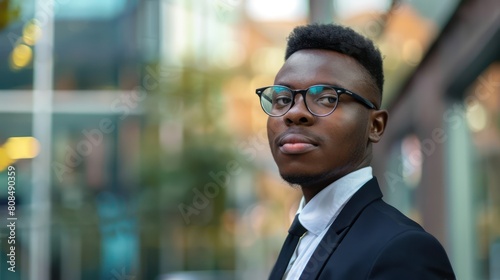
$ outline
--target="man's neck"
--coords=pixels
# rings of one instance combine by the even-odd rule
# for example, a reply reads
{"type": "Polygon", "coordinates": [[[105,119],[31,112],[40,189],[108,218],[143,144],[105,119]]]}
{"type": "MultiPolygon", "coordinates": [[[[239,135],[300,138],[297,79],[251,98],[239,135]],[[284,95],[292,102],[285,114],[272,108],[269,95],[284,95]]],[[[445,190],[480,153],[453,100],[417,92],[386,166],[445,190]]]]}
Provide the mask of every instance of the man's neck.
{"type": "MultiPolygon", "coordinates": [[[[355,170],[347,173],[342,175],[343,176],[334,176],[330,177],[328,176],[324,176],[325,179],[328,178],[330,179],[326,180],[319,180],[314,184],[302,185],[301,188],[303,195],[305,204],[306,204],[315,196],[324,189],[332,184],[334,184],[336,181],[351,175],[352,174],[361,170],[370,166],[365,166],[355,170]]],[[[370,175],[371,173],[371,168],[370,170],[370,175]]]]}

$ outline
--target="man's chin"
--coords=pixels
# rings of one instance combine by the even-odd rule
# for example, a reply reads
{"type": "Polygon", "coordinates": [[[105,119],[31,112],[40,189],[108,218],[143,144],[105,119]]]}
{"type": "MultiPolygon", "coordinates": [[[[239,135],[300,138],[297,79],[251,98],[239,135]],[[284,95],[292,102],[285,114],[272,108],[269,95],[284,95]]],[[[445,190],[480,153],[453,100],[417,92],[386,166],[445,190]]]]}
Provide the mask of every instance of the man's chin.
{"type": "Polygon", "coordinates": [[[283,179],[288,183],[291,185],[296,185],[300,186],[304,188],[310,187],[317,186],[324,183],[327,179],[325,174],[303,175],[305,174],[290,174],[292,175],[284,174],[280,174],[283,179]]]}

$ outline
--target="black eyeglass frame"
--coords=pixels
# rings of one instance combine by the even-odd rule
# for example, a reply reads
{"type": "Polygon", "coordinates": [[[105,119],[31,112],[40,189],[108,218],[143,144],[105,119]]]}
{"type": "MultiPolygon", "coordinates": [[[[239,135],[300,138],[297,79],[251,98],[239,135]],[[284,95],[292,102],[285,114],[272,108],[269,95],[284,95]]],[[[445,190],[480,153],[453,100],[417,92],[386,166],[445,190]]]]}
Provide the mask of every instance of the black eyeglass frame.
{"type": "MultiPolygon", "coordinates": [[[[282,85],[275,85],[263,87],[256,89],[256,93],[259,97],[261,107],[266,114],[272,117],[280,117],[286,114],[295,104],[295,97],[297,94],[301,94],[303,98],[305,105],[309,112],[315,116],[322,117],[328,116],[334,112],[338,105],[340,101],[340,97],[342,94],[346,94],[352,97],[357,101],[363,105],[370,109],[379,110],[372,102],[365,98],[347,89],[335,86],[329,85],[317,84],[319,85],[313,85],[305,89],[294,90],[282,85]],[[307,104],[306,99],[306,94],[310,88],[320,86],[329,88],[333,89],[337,93],[338,97],[337,103],[331,112],[322,115],[312,112],[307,104]],[[265,110],[262,102],[263,92],[267,89],[273,87],[282,87],[288,89],[292,94],[292,101],[290,106],[283,114],[277,115],[272,115],[265,110]]],[[[267,100],[270,101],[272,104],[272,100],[267,100]]],[[[268,96],[264,96],[265,99],[268,96]]]]}

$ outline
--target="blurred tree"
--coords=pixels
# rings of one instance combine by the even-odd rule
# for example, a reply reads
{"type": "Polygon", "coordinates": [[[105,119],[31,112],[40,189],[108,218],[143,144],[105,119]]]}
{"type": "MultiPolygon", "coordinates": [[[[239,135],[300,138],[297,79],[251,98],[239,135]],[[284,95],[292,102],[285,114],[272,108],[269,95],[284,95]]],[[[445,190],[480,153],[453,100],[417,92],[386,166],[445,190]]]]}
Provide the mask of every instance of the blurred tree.
{"type": "Polygon", "coordinates": [[[6,27],[11,23],[17,20],[20,16],[21,12],[21,8],[19,4],[16,2],[20,2],[19,1],[13,0],[0,0],[0,30],[2,30],[6,27]]]}
{"type": "MultiPolygon", "coordinates": [[[[225,103],[221,94],[223,83],[230,74],[228,70],[222,70],[215,67],[201,67],[193,62],[186,62],[184,66],[176,69],[160,65],[148,65],[166,79],[160,81],[161,86],[149,94],[147,107],[149,112],[143,134],[142,185],[140,204],[142,229],[142,252],[173,264],[165,264],[165,268],[171,271],[178,270],[234,270],[235,251],[232,234],[225,229],[222,217],[232,203],[227,193],[233,182],[225,174],[231,175],[227,168],[240,168],[237,155],[232,147],[232,137],[224,123],[225,103]],[[182,260],[175,256],[183,256],[182,260]]],[[[155,270],[150,261],[144,261],[145,271],[155,270]]],[[[144,274],[144,278],[155,276],[144,274]]]]}

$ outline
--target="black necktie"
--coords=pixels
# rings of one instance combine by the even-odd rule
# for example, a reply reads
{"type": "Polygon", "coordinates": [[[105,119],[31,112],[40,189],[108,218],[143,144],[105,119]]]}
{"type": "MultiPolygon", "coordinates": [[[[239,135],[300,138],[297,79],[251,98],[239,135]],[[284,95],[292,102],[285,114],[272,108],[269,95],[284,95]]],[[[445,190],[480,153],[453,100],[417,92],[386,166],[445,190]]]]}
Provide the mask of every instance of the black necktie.
{"type": "Polygon", "coordinates": [[[299,215],[297,214],[288,232],[289,233],[283,245],[276,263],[270,275],[269,280],[281,280],[284,274],[292,256],[295,250],[299,240],[307,230],[301,224],[298,218],[299,215]]]}

